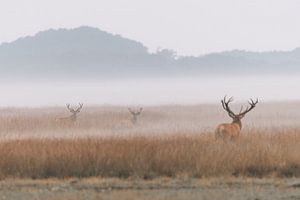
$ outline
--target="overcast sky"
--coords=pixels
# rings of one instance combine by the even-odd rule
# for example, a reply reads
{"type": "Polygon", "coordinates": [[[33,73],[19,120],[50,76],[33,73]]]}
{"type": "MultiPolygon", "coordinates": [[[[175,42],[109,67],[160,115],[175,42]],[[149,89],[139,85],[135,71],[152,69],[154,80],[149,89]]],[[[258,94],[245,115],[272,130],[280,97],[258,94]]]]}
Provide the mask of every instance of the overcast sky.
{"type": "Polygon", "coordinates": [[[300,0],[80,0],[1,0],[0,11],[0,42],[10,42],[22,36],[32,35],[39,31],[51,28],[70,28],[85,25],[96,27],[109,32],[118,34],[142,42],[152,51],[160,47],[174,49],[181,55],[197,55],[211,52],[238,49],[243,49],[256,51],[277,50],[290,50],[300,46],[300,0]]]}

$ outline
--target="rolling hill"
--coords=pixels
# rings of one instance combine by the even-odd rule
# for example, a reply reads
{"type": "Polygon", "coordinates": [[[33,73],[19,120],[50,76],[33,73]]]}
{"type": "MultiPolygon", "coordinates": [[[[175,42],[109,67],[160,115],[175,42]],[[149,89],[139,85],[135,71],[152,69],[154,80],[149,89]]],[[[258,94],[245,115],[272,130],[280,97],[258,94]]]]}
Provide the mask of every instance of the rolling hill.
{"type": "Polygon", "coordinates": [[[0,45],[0,67],[1,71],[0,78],[5,78],[9,79],[18,78],[31,79],[35,78],[42,79],[71,79],[75,78],[86,79],[121,78],[162,76],[160,77],[215,75],[265,74],[279,74],[300,73],[300,48],[290,51],[256,52],[250,52],[238,50],[209,54],[196,57],[173,56],[173,50],[161,50],[155,53],[149,53],[147,48],[142,43],[125,38],[119,35],[114,35],[96,28],[84,26],[73,29],[52,29],[40,32],[35,35],[17,39],[16,41],[9,43],[4,43],[0,45]]]}

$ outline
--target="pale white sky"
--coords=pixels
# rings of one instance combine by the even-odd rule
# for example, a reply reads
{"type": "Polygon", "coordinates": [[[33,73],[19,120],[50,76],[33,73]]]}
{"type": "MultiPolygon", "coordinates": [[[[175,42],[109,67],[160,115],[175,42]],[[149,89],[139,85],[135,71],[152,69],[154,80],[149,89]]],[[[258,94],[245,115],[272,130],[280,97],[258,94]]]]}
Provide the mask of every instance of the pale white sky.
{"type": "Polygon", "coordinates": [[[142,42],[152,51],[159,47],[175,49],[180,55],[197,55],[211,52],[238,49],[243,49],[256,51],[277,50],[290,50],[300,46],[300,0],[0,0],[0,43],[14,40],[21,36],[32,35],[39,31],[51,28],[71,28],[86,25],[96,27],[109,32],[121,34],[122,36],[142,42]]]}

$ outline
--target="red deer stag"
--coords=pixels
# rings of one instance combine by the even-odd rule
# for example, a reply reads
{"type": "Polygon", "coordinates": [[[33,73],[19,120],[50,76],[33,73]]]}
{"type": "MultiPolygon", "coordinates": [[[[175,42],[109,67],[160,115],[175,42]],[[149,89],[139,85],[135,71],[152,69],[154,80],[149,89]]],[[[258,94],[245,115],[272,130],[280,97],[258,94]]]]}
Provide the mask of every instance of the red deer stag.
{"type": "Polygon", "coordinates": [[[250,105],[250,107],[247,107],[243,112],[243,105],[241,108],[239,114],[236,114],[230,109],[229,104],[230,103],[233,101],[233,97],[232,97],[228,100],[226,100],[226,96],[221,100],[222,106],[223,108],[233,120],[232,123],[225,123],[218,125],[216,129],[215,134],[216,139],[221,138],[224,140],[227,139],[234,139],[239,137],[242,126],[241,119],[249,112],[255,107],[258,102],[258,98],[255,102],[251,98],[248,102],[250,105]]]}
{"type": "Polygon", "coordinates": [[[59,120],[62,123],[75,123],[77,119],[77,115],[81,110],[83,106],[83,104],[81,103],[79,103],[79,107],[75,109],[70,107],[70,104],[66,104],[67,109],[72,113],[71,115],[67,117],[59,118],[58,122],[59,120]]]}

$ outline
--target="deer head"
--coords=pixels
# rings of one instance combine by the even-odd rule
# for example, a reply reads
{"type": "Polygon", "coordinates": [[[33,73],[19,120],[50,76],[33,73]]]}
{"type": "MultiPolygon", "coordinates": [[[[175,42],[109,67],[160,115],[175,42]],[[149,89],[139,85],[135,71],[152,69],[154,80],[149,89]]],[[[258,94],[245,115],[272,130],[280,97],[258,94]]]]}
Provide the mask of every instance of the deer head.
{"type": "Polygon", "coordinates": [[[128,108],[128,110],[131,114],[132,115],[132,119],[131,120],[133,124],[136,124],[137,122],[138,117],[141,113],[143,109],[143,108],[138,109],[140,110],[135,111],[130,108],[128,108]]]}
{"type": "Polygon", "coordinates": [[[83,105],[82,103],[79,103],[79,107],[78,107],[75,109],[70,107],[70,104],[66,104],[67,109],[73,114],[68,118],[72,119],[70,120],[75,122],[77,118],[77,114],[80,113],[81,109],[82,109],[83,105]]]}
{"type": "Polygon", "coordinates": [[[241,129],[242,126],[241,121],[241,120],[244,116],[254,108],[258,102],[258,100],[257,98],[255,102],[253,99],[250,99],[248,102],[250,106],[251,107],[247,106],[244,110],[242,105],[240,111],[238,114],[236,114],[230,109],[229,104],[230,103],[233,101],[233,97],[232,97],[227,100],[225,95],[224,99],[221,100],[222,106],[223,108],[233,120],[233,123],[238,123],[241,129]]]}

